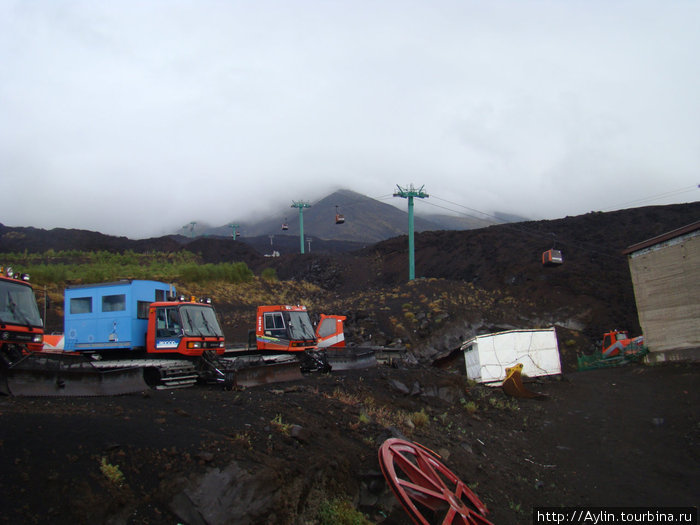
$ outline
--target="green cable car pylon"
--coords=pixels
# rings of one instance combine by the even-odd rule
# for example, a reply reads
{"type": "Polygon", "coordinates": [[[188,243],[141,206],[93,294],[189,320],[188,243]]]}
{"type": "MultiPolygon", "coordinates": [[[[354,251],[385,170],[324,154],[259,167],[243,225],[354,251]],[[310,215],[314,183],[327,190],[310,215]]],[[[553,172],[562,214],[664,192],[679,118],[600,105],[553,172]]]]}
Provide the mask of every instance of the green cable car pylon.
{"type": "Polygon", "coordinates": [[[430,196],[423,191],[424,185],[417,189],[411,183],[410,186],[406,188],[397,185],[397,190],[392,196],[397,197],[408,198],[408,206],[409,224],[408,231],[409,253],[409,281],[414,280],[415,278],[415,265],[414,242],[414,216],[413,218],[414,197],[421,198],[426,198],[430,196]]]}
{"type": "Polygon", "coordinates": [[[303,209],[311,207],[310,203],[303,201],[293,201],[291,208],[299,208],[299,217],[300,239],[300,253],[303,254],[305,253],[304,248],[304,238],[303,215],[303,209]]]}

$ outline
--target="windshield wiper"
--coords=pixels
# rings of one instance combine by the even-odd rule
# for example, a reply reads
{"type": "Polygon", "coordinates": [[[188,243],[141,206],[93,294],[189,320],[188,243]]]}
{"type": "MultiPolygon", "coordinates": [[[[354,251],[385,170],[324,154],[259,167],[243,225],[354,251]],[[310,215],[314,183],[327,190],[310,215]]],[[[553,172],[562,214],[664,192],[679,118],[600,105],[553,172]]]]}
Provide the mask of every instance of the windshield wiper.
{"type": "Polygon", "coordinates": [[[304,323],[300,321],[298,329],[293,323],[289,322],[290,330],[291,334],[294,339],[304,339],[302,340],[310,339],[314,337],[309,335],[308,326],[304,323]]]}
{"type": "Polygon", "coordinates": [[[11,299],[9,299],[9,308],[14,317],[17,319],[23,320],[23,322],[27,327],[31,327],[32,325],[31,323],[24,313],[17,306],[15,302],[11,299]]]}
{"type": "Polygon", "coordinates": [[[204,336],[196,325],[193,321],[191,317],[188,309],[184,309],[187,318],[191,328],[197,332],[197,333],[200,337],[204,337],[204,336]]]}
{"type": "Polygon", "coordinates": [[[201,314],[202,320],[205,327],[208,335],[215,335],[208,322],[205,315],[205,313],[202,309],[201,314]]]}

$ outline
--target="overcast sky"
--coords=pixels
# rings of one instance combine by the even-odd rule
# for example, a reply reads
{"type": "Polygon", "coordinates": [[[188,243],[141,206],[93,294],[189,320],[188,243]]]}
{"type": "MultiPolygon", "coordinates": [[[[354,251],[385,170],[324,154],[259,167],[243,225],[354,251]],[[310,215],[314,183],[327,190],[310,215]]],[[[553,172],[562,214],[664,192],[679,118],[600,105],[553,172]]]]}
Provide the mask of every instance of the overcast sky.
{"type": "Polygon", "coordinates": [[[489,213],[503,211],[535,218],[555,218],[623,207],[697,201],[700,193],[700,1],[662,0],[501,1],[487,0],[190,1],[0,0],[0,222],[9,226],[81,228],[137,238],[170,233],[193,220],[218,225],[289,214],[291,200],[317,200],[342,187],[404,207],[406,200],[389,197],[398,185],[422,185],[431,198],[415,203],[418,212],[464,211],[459,205],[489,213]]]}

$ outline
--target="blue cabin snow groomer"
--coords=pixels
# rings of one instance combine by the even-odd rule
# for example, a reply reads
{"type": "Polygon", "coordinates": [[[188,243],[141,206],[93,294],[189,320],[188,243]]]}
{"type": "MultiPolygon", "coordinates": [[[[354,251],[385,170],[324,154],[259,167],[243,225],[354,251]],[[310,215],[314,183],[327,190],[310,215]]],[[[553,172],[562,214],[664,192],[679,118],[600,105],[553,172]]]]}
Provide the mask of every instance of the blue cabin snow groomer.
{"type": "Polygon", "coordinates": [[[146,335],[148,323],[149,304],[158,301],[165,301],[169,295],[174,295],[175,291],[170,285],[156,281],[142,280],[124,280],[110,283],[71,286],[65,290],[64,305],[64,331],[66,351],[132,350],[144,350],[146,346],[146,335]]]}

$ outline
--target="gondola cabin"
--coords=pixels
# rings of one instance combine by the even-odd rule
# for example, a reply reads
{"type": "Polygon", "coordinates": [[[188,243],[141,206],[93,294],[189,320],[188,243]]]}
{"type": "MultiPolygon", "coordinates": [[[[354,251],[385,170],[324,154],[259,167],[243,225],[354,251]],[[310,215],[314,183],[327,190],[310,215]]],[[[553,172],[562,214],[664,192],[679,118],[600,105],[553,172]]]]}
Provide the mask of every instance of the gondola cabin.
{"type": "Polygon", "coordinates": [[[339,213],[338,206],[336,206],[335,223],[336,224],[343,224],[345,221],[345,219],[343,215],[339,213]]]}
{"type": "Polygon", "coordinates": [[[551,249],[546,251],[542,255],[542,262],[543,266],[557,266],[563,264],[563,257],[561,251],[556,249],[551,249]]]}
{"type": "Polygon", "coordinates": [[[288,225],[285,221],[282,225],[281,229],[284,231],[287,231],[288,229],[288,225]]]}

